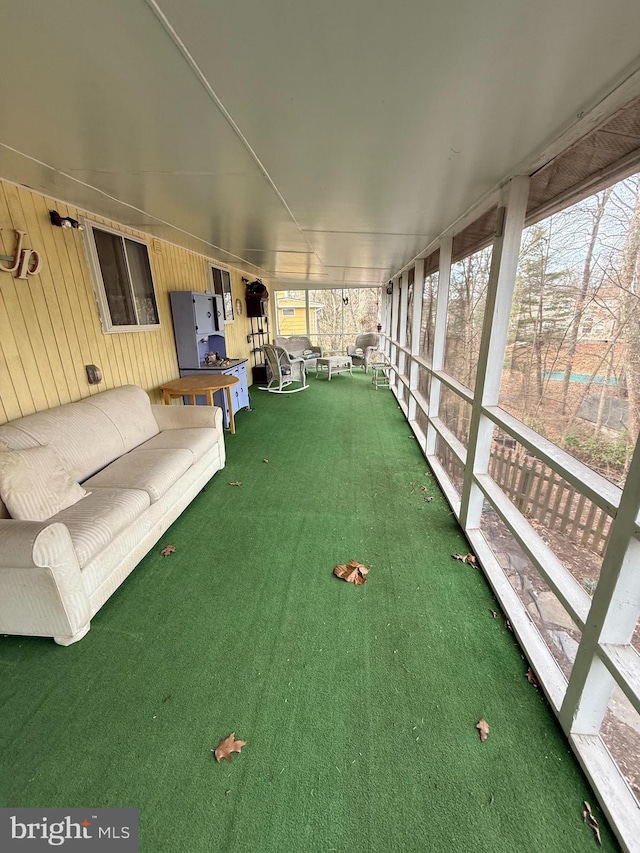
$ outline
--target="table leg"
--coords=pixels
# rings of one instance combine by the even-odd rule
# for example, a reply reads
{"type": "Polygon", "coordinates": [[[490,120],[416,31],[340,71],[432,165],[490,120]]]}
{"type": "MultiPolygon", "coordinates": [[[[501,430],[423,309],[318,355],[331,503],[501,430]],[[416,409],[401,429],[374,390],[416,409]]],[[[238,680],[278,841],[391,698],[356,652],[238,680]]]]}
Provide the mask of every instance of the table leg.
{"type": "Polygon", "coordinates": [[[230,428],[230,432],[234,435],[236,431],[235,428],[235,423],[232,402],[231,391],[231,387],[227,386],[225,390],[226,394],[228,407],[230,428]]]}
{"type": "Polygon", "coordinates": [[[171,403],[171,396],[169,391],[167,390],[163,390],[163,404],[168,405],[172,404],[171,403]]]}
{"type": "Polygon", "coordinates": [[[206,402],[208,406],[214,406],[213,391],[209,388],[206,393],[206,402]]]}

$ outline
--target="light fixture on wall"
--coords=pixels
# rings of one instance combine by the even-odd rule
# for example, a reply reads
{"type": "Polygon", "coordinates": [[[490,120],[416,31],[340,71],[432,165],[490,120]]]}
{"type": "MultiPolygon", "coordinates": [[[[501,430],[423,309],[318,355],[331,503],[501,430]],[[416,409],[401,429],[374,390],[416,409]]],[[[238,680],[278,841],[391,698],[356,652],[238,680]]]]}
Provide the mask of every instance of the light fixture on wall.
{"type": "Polygon", "coordinates": [[[63,217],[55,210],[49,210],[51,225],[64,228],[71,228],[83,231],[84,227],[75,219],[69,216],[63,217]]]}
{"type": "Polygon", "coordinates": [[[91,385],[99,384],[102,380],[102,373],[99,367],[94,364],[85,365],[85,369],[88,383],[91,385]]]}

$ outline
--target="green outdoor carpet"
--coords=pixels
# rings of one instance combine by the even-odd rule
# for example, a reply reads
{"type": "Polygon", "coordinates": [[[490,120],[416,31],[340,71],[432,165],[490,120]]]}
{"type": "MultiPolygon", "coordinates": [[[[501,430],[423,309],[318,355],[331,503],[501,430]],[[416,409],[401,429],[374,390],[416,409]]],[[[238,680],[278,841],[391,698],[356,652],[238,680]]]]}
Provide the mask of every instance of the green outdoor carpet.
{"type": "Polygon", "coordinates": [[[0,806],[139,807],[142,851],[149,853],[348,851],[596,851],[597,843],[582,819],[583,800],[589,800],[601,824],[605,851],[618,848],[545,699],[525,680],[527,666],[511,633],[489,611],[497,607],[481,572],[451,559],[452,553],[469,550],[390,391],[372,389],[369,375],[357,374],[310,380],[311,389],[286,397],[252,389],[253,411],[238,413],[236,436],[227,435],[227,468],[220,471],[93,620],[88,637],[66,649],[40,638],[0,637],[0,750],[0,806]],[[371,568],[366,585],[356,587],[332,576],[334,566],[354,558],[371,568]],[[248,744],[230,763],[214,761],[210,750],[232,731],[248,744]],[[483,717],[492,728],[483,744],[475,725],[483,717]],[[159,555],[166,543],[177,549],[170,557],[159,555]]]}

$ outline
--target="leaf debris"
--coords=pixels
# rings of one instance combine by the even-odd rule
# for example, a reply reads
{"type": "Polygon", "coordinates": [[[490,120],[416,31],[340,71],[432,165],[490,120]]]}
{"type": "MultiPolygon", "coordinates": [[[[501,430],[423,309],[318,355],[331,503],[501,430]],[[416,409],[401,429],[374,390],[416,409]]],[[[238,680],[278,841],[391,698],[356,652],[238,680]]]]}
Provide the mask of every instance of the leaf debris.
{"type": "Polygon", "coordinates": [[[266,458],[264,458],[263,461],[263,463],[267,463],[270,461],[266,458]]]}
{"type": "Polygon", "coordinates": [[[464,555],[460,554],[452,554],[453,559],[466,563],[475,567],[476,563],[476,557],[472,553],[468,553],[464,555]]]}
{"type": "Polygon", "coordinates": [[[168,556],[171,554],[176,552],[176,547],[172,545],[168,545],[163,548],[162,549],[160,553],[164,556],[168,556]]]}
{"type": "Polygon", "coordinates": [[[334,575],[356,585],[364,584],[366,580],[366,576],[369,571],[368,567],[354,560],[350,560],[348,564],[341,564],[336,566],[333,571],[334,575]]]}
{"type": "Polygon", "coordinates": [[[602,841],[598,822],[592,812],[590,804],[586,801],[584,801],[585,808],[582,814],[584,820],[594,833],[599,845],[602,846],[602,841]]]}
{"type": "Polygon", "coordinates": [[[498,614],[496,610],[490,609],[490,612],[492,616],[494,619],[498,618],[498,614]]]}
{"type": "Polygon", "coordinates": [[[479,730],[480,738],[482,742],[486,741],[490,728],[489,724],[483,719],[482,719],[476,724],[476,728],[479,730]]]}
{"type": "Polygon", "coordinates": [[[429,503],[433,501],[433,497],[431,496],[425,496],[424,499],[425,502],[429,503]]]}
{"type": "Polygon", "coordinates": [[[235,732],[232,732],[228,737],[221,740],[216,748],[211,750],[217,762],[219,762],[224,759],[230,762],[231,760],[231,754],[234,752],[240,753],[242,748],[246,745],[246,741],[235,739],[235,732]]]}
{"type": "Polygon", "coordinates": [[[526,676],[528,681],[534,688],[538,689],[539,685],[537,678],[534,672],[530,666],[527,671],[526,676]]]}
{"type": "Polygon", "coordinates": [[[242,484],[242,482],[238,481],[232,481],[234,482],[230,482],[229,485],[234,486],[241,486],[242,484]]]}

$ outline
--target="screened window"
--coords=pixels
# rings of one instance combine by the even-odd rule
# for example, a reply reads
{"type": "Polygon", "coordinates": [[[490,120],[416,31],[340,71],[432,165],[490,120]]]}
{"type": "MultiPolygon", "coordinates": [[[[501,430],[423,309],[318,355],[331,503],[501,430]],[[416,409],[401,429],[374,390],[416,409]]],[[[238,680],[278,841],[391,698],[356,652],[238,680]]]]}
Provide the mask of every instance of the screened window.
{"type": "Polygon", "coordinates": [[[160,325],[147,247],[145,243],[87,222],[85,232],[88,237],[88,247],[93,267],[94,279],[103,328],[105,332],[118,332],[157,329],[160,325]]]}
{"type": "Polygon", "coordinates": [[[230,273],[226,270],[215,267],[211,267],[214,288],[214,292],[222,297],[224,318],[225,323],[233,322],[234,317],[232,291],[230,277],[230,273]]]}
{"type": "Polygon", "coordinates": [[[640,429],[640,365],[637,356],[640,339],[640,287],[637,269],[637,248],[640,243],[640,174],[636,174],[592,195],[528,227],[523,233],[500,395],[500,406],[619,486],[623,486],[640,429]]]}
{"type": "Polygon", "coordinates": [[[295,315],[295,309],[293,308],[282,308],[282,315],[286,317],[294,317],[295,315]]]}

